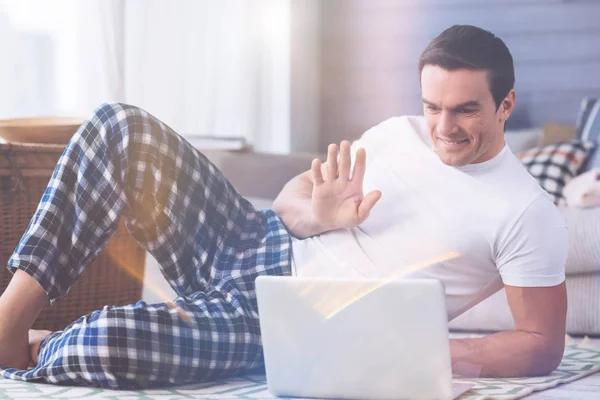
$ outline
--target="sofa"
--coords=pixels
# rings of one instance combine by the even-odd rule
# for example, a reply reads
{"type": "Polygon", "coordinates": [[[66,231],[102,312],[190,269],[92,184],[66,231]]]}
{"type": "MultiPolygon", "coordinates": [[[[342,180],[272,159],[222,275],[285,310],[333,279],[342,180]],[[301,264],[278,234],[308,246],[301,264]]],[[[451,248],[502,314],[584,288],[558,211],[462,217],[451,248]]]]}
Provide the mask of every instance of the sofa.
{"type": "MultiPolygon", "coordinates": [[[[568,224],[571,244],[566,268],[568,298],[567,333],[574,334],[600,335],[600,247],[597,243],[600,236],[600,208],[558,207],[568,224]]],[[[320,155],[301,153],[285,155],[248,152],[208,151],[204,153],[223,173],[243,196],[247,198],[258,208],[269,208],[284,184],[298,174],[308,169],[312,159],[320,155]]],[[[502,290],[449,323],[452,330],[490,332],[513,329],[513,323],[510,311],[507,304],[505,292],[502,290]]],[[[532,138],[540,132],[532,131],[512,136],[507,135],[507,142],[514,153],[535,144],[532,138]]]]}

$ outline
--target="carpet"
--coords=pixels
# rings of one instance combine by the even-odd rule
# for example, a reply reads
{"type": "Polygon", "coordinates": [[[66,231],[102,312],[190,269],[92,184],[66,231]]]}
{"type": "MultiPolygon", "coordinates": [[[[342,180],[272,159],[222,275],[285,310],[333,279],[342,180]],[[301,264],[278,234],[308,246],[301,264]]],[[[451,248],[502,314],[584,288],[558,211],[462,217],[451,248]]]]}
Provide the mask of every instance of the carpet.
{"type": "MultiPolygon", "coordinates": [[[[143,399],[162,400],[198,399],[212,400],[263,399],[273,399],[277,398],[268,393],[264,375],[249,375],[228,379],[223,381],[189,385],[172,388],[134,391],[119,391],[78,387],[68,387],[0,379],[0,399],[81,399],[92,400],[96,399],[133,400],[143,399]]],[[[507,400],[519,399],[533,392],[547,389],[576,380],[600,371],[600,348],[584,343],[574,343],[567,345],[563,359],[558,369],[549,376],[534,378],[500,379],[464,379],[459,381],[475,383],[474,387],[458,399],[461,400],[486,400],[490,399],[507,400]]]]}
{"type": "Polygon", "coordinates": [[[559,385],[577,380],[600,371],[600,348],[581,343],[567,345],[563,359],[557,370],[548,376],[529,378],[497,379],[467,379],[458,381],[470,382],[476,384],[471,390],[459,398],[459,400],[512,400],[522,398],[534,392],[553,388],[559,385]]]}

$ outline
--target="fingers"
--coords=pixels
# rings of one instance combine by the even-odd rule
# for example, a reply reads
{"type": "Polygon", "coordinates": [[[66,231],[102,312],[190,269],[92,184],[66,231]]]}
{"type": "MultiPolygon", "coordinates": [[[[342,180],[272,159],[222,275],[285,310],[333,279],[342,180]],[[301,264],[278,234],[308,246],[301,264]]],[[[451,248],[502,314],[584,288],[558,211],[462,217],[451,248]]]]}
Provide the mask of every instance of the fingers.
{"type": "Polygon", "coordinates": [[[328,146],[327,169],[327,173],[326,180],[336,180],[338,173],[337,150],[337,144],[331,144],[328,146]]]}
{"type": "Polygon", "coordinates": [[[364,148],[359,148],[356,153],[356,158],[353,171],[352,172],[352,181],[357,180],[361,183],[364,178],[366,167],[366,152],[364,148]]]}
{"type": "Polygon", "coordinates": [[[361,224],[368,216],[371,210],[374,206],[379,200],[383,194],[378,190],[374,190],[366,195],[363,199],[359,206],[358,211],[358,217],[361,224]]]}
{"type": "Polygon", "coordinates": [[[349,181],[351,172],[351,145],[349,141],[343,140],[340,145],[339,161],[338,158],[338,147],[335,143],[328,146],[327,157],[325,172],[325,177],[321,175],[321,179],[317,182],[322,182],[323,180],[332,181],[338,178],[349,181]]]}
{"type": "Polygon", "coordinates": [[[323,183],[323,178],[321,168],[321,161],[318,159],[314,159],[311,164],[311,173],[313,185],[319,185],[323,183]]]}
{"type": "Polygon", "coordinates": [[[339,171],[339,178],[346,180],[349,180],[350,176],[351,162],[351,146],[349,141],[343,140],[340,145],[339,171]]]}

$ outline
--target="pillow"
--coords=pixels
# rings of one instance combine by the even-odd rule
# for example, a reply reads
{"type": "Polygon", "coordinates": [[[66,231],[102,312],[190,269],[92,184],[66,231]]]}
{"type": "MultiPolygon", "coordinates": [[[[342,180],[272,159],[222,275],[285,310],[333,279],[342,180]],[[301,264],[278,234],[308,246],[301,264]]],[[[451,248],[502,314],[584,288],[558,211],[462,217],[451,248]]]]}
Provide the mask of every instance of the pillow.
{"type": "Polygon", "coordinates": [[[596,148],[590,155],[587,161],[582,168],[582,172],[588,171],[594,168],[600,167],[600,152],[597,145],[600,143],[600,99],[589,97],[583,99],[579,112],[577,120],[577,139],[590,141],[596,144],[596,148]]]}
{"type": "Polygon", "coordinates": [[[547,191],[551,196],[556,204],[564,204],[563,189],[567,182],[568,182],[577,175],[591,150],[594,146],[593,142],[587,141],[575,140],[534,148],[518,154],[517,157],[533,177],[537,180],[541,187],[547,191]]]}
{"type": "Polygon", "coordinates": [[[542,128],[533,128],[529,129],[507,130],[506,129],[504,137],[506,143],[512,152],[516,154],[534,147],[537,146],[543,133],[542,128]]]}
{"type": "Polygon", "coordinates": [[[568,141],[576,138],[576,126],[565,125],[557,123],[548,123],[544,125],[543,132],[537,145],[538,146],[545,146],[562,142],[568,141]]]}
{"type": "Polygon", "coordinates": [[[566,184],[563,190],[563,195],[565,199],[565,205],[572,207],[587,208],[600,207],[600,168],[597,168],[584,173],[576,177],[566,184]]]}

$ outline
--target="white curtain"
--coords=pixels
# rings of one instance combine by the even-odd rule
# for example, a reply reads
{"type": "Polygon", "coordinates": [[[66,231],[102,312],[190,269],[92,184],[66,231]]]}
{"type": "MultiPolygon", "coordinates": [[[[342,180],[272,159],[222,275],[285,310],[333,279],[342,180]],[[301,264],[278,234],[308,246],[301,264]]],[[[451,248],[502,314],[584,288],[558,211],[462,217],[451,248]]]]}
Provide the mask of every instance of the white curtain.
{"type": "Polygon", "coordinates": [[[4,54],[10,54],[0,66],[0,86],[9,89],[0,91],[0,118],[34,115],[85,115],[102,101],[113,100],[139,105],[163,120],[181,134],[203,134],[217,136],[243,136],[260,151],[289,152],[290,132],[290,0],[55,0],[48,2],[41,0],[0,0],[0,50],[4,54]]]}
{"type": "Polygon", "coordinates": [[[124,10],[125,0],[77,0],[74,5],[76,18],[75,27],[76,47],[74,61],[77,71],[74,78],[77,88],[74,94],[75,100],[74,106],[81,110],[91,110],[103,102],[110,100],[126,102],[124,66],[124,10]]]}
{"type": "Polygon", "coordinates": [[[74,25],[76,18],[72,5],[73,1],[57,0],[55,8],[54,3],[37,0],[0,0],[0,52],[2,60],[0,64],[0,118],[6,118],[37,115],[49,115],[66,114],[73,110],[67,99],[75,90],[76,84],[72,78],[76,69],[72,61],[67,63],[62,61],[70,58],[75,46],[74,25]]]}

